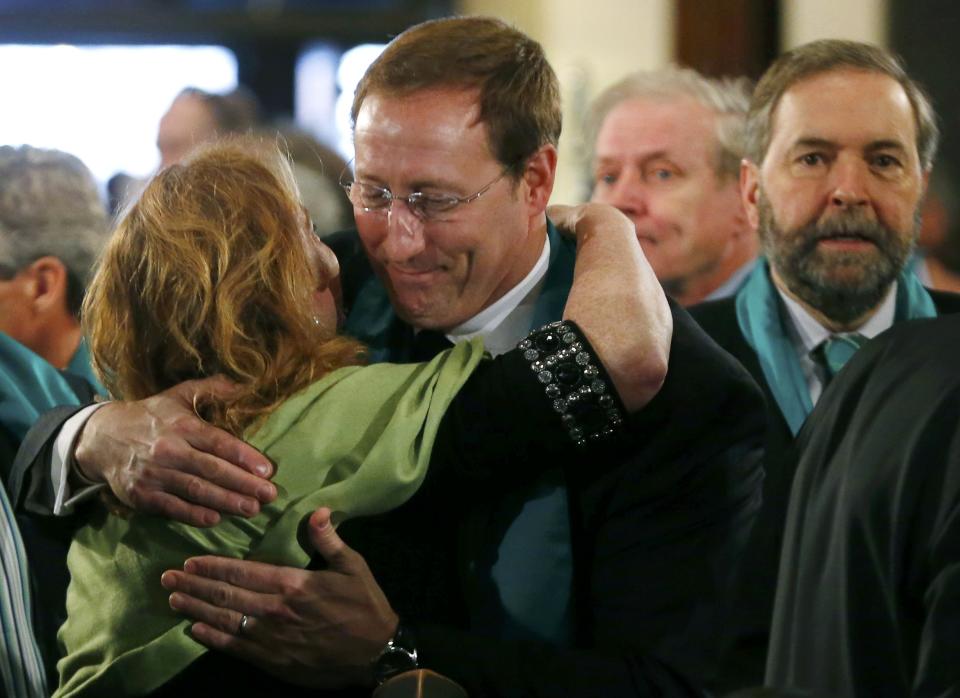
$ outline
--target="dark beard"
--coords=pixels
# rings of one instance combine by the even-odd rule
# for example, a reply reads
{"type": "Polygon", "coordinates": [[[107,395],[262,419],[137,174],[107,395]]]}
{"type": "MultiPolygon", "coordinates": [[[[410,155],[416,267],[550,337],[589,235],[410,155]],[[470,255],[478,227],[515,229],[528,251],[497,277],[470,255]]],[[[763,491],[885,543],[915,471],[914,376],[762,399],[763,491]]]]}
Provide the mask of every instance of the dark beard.
{"type": "Polygon", "coordinates": [[[760,221],[759,234],[764,253],[791,293],[838,325],[849,326],[879,305],[912,253],[919,225],[919,217],[915,216],[914,230],[906,238],[881,223],[868,220],[859,213],[844,214],[819,224],[814,222],[786,234],[778,225],[769,203],[761,191],[758,201],[760,221]],[[818,241],[843,235],[872,241],[876,253],[846,252],[825,253],[818,249],[818,241]]]}

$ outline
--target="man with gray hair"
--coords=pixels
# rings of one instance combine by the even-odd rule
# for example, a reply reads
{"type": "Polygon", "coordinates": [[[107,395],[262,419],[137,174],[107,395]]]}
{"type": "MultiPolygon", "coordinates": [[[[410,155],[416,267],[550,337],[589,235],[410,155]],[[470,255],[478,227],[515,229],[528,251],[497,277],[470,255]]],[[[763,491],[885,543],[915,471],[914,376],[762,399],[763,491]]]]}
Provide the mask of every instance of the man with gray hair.
{"type": "Polygon", "coordinates": [[[5,487],[0,489],[0,668],[5,696],[48,696],[45,680],[56,659],[55,629],[62,620],[67,575],[64,563],[67,542],[50,535],[54,525],[43,530],[18,516],[15,522],[7,491],[13,454],[22,437],[39,414],[59,404],[78,404],[92,396],[83,378],[94,381],[78,318],[87,278],[108,231],[107,218],[92,175],[79,159],[59,151],[7,146],[0,148],[0,463],[5,487]],[[28,567],[43,574],[28,574],[28,567]]]}
{"type": "Polygon", "coordinates": [[[24,146],[17,148],[5,146],[0,149],[0,330],[55,367],[92,380],[87,352],[81,340],[79,313],[87,278],[109,231],[107,216],[92,175],[80,160],[67,153],[24,146]]]}
{"type": "Polygon", "coordinates": [[[931,103],[895,57],[875,46],[847,41],[826,40],[800,46],[777,59],[758,82],[749,111],[747,156],[741,168],[741,192],[751,226],[758,231],[764,256],[735,297],[692,308],[692,314],[715,340],[743,363],[765,390],[769,402],[763,506],[745,555],[731,649],[724,663],[724,687],[762,683],[784,521],[795,469],[790,454],[795,436],[832,377],[864,342],[899,322],[960,310],[960,296],[926,291],[907,266],[917,235],[919,209],[936,153],[938,131],[931,103]]]}
{"type": "Polygon", "coordinates": [[[747,223],[739,193],[739,165],[743,152],[745,119],[749,100],[749,83],[744,79],[710,79],[690,69],[672,67],[661,70],[633,73],[606,90],[594,102],[588,127],[588,141],[592,146],[592,201],[615,205],[633,221],[642,247],[663,287],[684,306],[733,294],[749,272],[757,253],[756,235],[747,223]]]}

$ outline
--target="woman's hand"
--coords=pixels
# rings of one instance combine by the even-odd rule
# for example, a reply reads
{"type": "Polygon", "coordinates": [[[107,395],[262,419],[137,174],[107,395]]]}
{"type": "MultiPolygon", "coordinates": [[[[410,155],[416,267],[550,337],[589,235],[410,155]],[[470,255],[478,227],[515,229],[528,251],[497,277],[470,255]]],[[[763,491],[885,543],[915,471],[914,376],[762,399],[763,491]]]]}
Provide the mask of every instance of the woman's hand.
{"type": "Polygon", "coordinates": [[[633,223],[618,210],[605,204],[588,203],[577,206],[550,206],[547,215],[558,225],[574,231],[578,244],[573,284],[564,310],[564,318],[577,322],[598,354],[628,411],[640,410],[658,393],[666,376],[673,330],[673,319],[667,299],[637,240],[633,223]]]}
{"type": "Polygon", "coordinates": [[[582,235],[594,232],[610,231],[614,229],[634,234],[634,225],[625,215],[615,208],[606,204],[590,203],[585,203],[578,205],[553,204],[547,208],[547,215],[561,233],[568,237],[577,239],[582,235]]]}

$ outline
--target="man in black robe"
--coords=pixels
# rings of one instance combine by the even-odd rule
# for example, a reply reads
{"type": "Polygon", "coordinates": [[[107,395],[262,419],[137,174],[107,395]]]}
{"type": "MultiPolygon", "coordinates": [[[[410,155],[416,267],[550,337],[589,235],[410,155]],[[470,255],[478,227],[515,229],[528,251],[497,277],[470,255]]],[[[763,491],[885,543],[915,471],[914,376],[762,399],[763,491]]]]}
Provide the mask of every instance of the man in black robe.
{"type": "Polygon", "coordinates": [[[953,316],[899,325],[863,348],[827,391],[797,439],[799,462],[788,513],[767,667],[767,685],[817,696],[951,696],[960,694],[960,375],[955,358],[960,347],[960,317],[953,316]]]}

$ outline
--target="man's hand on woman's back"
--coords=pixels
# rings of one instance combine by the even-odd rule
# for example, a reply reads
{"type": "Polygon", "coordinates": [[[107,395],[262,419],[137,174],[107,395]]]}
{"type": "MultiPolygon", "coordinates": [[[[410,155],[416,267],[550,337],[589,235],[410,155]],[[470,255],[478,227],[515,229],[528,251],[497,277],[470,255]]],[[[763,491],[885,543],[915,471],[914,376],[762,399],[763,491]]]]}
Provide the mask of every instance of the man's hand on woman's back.
{"type": "Polygon", "coordinates": [[[269,460],[255,449],[236,437],[203,421],[196,413],[194,405],[210,399],[228,395],[233,385],[221,377],[184,382],[150,398],[132,402],[113,402],[94,412],[80,434],[74,453],[79,474],[95,482],[105,482],[115,497],[124,505],[137,511],[160,515],[196,526],[208,527],[218,524],[221,514],[251,516],[259,513],[260,505],[276,498],[276,489],[267,479],[273,475],[273,467],[269,460]]]}

